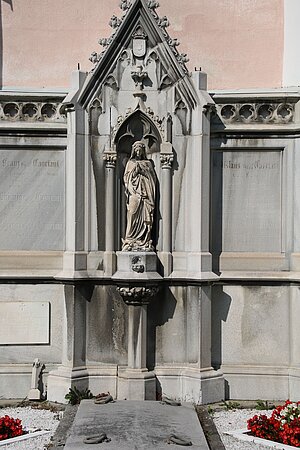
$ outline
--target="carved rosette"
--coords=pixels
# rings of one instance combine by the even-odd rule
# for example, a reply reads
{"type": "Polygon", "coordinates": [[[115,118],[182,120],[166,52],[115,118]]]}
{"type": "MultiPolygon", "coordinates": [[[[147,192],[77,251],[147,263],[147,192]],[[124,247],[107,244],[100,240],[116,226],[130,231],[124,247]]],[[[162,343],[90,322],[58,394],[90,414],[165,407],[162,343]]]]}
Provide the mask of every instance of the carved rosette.
{"type": "Polygon", "coordinates": [[[107,169],[114,169],[116,165],[117,157],[117,153],[113,151],[107,151],[103,153],[103,160],[105,161],[105,165],[107,169]]]}
{"type": "Polygon", "coordinates": [[[173,153],[161,153],[160,156],[160,158],[162,169],[170,169],[172,168],[172,164],[174,160],[174,156],[173,153]]]}
{"type": "Polygon", "coordinates": [[[152,299],[157,293],[159,289],[158,286],[125,286],[123,287],[118,285],[117,290],[121,296],[123,300],[127,305],[138,306],[148,305],[152,299]]]}

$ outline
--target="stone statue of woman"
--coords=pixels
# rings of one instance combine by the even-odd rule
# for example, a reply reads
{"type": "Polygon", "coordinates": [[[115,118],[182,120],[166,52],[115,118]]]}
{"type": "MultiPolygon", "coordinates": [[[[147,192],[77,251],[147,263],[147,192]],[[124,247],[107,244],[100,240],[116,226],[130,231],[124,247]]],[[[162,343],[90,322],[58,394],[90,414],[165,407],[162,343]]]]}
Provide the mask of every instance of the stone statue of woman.
{"type": "Polygon", "coordinates": [[[123,241],[122,251],[154,251],[151,238],[151,231],[153,224],[153,219],[155,203],[155,190],[156,178],[153,166],[152,161],[148,160],[146,154],[145,145],[140,141],[136,141],[132,146],[132,150],[130,158],[127,163],[125,168],[124,177],[125,191],[127,199],[127,224],[125,237],[123,241]]]}

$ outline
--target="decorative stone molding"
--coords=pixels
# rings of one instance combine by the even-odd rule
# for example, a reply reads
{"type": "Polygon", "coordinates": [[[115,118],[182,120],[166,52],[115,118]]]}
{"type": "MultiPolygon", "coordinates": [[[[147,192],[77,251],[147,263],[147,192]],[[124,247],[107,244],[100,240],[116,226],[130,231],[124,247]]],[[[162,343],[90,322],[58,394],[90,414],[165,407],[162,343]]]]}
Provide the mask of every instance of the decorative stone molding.
{"type": "MultiPolygon", "coordinates": [[[[162,137],[165,137],[166,132],[165,127],[165,118],[160,118],[157,114],[156,116],[154,112],[150,107],[146,107],[143,113],[148,116],[150,120],[154,123],[161,134],[162,137]]],[[[117,118],[117,122],[113,129],[112,135],[114,139],[119,129],[127,118],[134,112],[132,108],[128,108],[125,112],[125,114],[123,115],[119,115],[117,118]]]]}
{"type": "Polygon", "coordinates": [[[290,103],[279,103],[263,101],[262,102],[248,103],[238,103],[216,104],[216,114],[225,124],[242,123],[249,124],[253,123],[272,124],[285,124],[294,121],[294,104],[290,103]]]}
{"type": "Polygon", "coordinates": [[[136,306],[147,305],[149,304],[151,300],[157,293],[159,289],[158,286],[148,286],[150,287],[142,286],[138,286],[129,287],[131,286],[122,287],[118,286],[117,289],[118,292],[121,296],[124,302],[128,305],[136,306]]]}
{"type": "Polygon", "coordinates": [[[160,158],[162,169],[170,169],[172,168],[172,164],[174,160],[174,156],[173,153],[161,153],[160,156],[160,158]]]}
{"type": "Polygon", "coordinates": [[[115,168],[117,159],[117,153],[113,151],[105,151],[103,154],[103,159],[105,162],[106,169],[107,168],[115,168]]]}
{"type": "MultiPolygon", "coordinates": [[[[188,73],[188,70],[185,65],[189,60],[186,53],[179,54],[176,47],[180,45],[179,40],[170,38],[169,34],[167,33],[166,28],[169,27],[170,23],[167,16],[159,17],[155,9],[159,7],[159,3],[155,0],[148,0],[147,5],[158,26],[162,31],[165,38],[167,42],[184,72],[184,73],[188,73]]],[[[121,18],[121,19],[114,15],[110,18],[109,25],[116,31],[108,38],[100,38],[98,42],[103,48],[103,51],[99,53],[95,51],[91,54],[89,60],[95,65],[101,60],[110,45],[114,39],[118,29],[121,25],[128,12],[132,5],[132,3],[128,0],[121,0],[120,5],[119,3],[120,8],[124,13],[121,18]]],[[[138,32],[133,33],[133,39],[147,39],[147,35],[144,31],[140,34],[137,33],[140,31],[138,27],[138,32]]],[[[93,72],[95,67],[90,71],[93,72]]]]}
{"type": "MultiPolygon", "coordinates": [[[[94,65],[90,72],[94,75],[89,78],[80,94],[79,103],[86,109],[93,100],[93,96],[98,96],[108,74],[107,69],[110,65],[106,63],[108,58],[113,58],[114,64],[113,73],[120,87],[127,60],[133,72],[136,66],[143,65],[143,71],[147,70],[147,64],[155,62],[156,66],[155,75],[151,67],[150,73],[158,79],[156,81],[160,91],[176,84],[186,102],[193,107],[197,104],[197,95],[190,78],[188,69],[185,64],[188,60],[186,53],[179,53],[177,49],[179,43],[177,39],[172,39],[167,32],[169,21],[166,16],[159,17],[155,9],[160,5],[154,0],[120,0],[120,7],[124,14],[119,18],[114,15],[109,22],[114,31],[110,37],[99,39],[99,43],[102,47],[103,51],[92,53],[90,60],[94,65]],[[135,27],[128,26],[129,21],[134,21],[135,27]],[[154,45],[155,41],[164,45],[154,45]]],[[[145,95],[141,97],[141,90],[134,96],[139,98],[138,106],[142,109],[142,102],[148,100],[145,96],[150,85],[144,83],[145,95]]]]}
{"type": "Polygon", "coordinates": [[[55,102],[46,102],[30,101],[26,102],[14,101],[0,101],[0,120],[4,121],[8,121],[41,122],[52,122],[66,123],[66,116],[60,112],[61,103],[55,102]]]}

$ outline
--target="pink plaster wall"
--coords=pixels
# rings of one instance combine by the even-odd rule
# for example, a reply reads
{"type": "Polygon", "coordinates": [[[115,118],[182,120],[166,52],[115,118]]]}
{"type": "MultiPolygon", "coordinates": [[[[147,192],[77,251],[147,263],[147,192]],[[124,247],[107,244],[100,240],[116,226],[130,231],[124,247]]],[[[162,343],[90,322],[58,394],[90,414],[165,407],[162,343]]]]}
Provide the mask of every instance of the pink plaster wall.
{"type": "MultiPolygon", "coordinates": [[[[208,73],[209,85],[210,89],[232,89],[268,87],[280,87],[282,83],[283,43],[283,0],[160,0],[159,15],[167,15],[171,23],[169,34],[181,41],[180,51],[188,53],[190,58],[189,67],[192,71],[196,65],[208,73]]],[[[120,15],[121,11],[118,6],[119,0],[0,0],[2,15],[3,49],[3,87],[48,88],[67,88],[70,80],[70,72],[76,68],[79,61],[83,70],[89,70],[91,65],[88,59],[91,52],[100,49],[97,43],[99,37],[109,36],[111,32],[108,22],[112,14],[120,15]]]]}

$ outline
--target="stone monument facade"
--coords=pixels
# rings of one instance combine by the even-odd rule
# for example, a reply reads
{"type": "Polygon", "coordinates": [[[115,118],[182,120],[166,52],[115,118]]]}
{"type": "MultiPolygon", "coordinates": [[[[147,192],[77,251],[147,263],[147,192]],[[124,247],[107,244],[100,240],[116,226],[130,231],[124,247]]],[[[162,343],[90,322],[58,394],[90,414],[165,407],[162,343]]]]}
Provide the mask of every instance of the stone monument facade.
{"type": "Polygon", "coordinates": [[[109,391],[116,399],[158,399],[162,393],[177,399],[200,403],[219,401],[226,398],[298,400],[300,389],[298,312],[299,308],[299,216],[299,94],[298,90],[259,92],[207,92],[206,75],[200,71],[188,72],[187,55],[179,52],[179,42],[168,34],[168,18],[158,16],[158,2],[150,0],[121,0],[121,18],[113,16],[110,21],[112,36],[99,39],[100,51],[94,51],[90,58],[94,65],[90,73],[73,71],[71,88],[67,94],[23,92],[0,92],[0,202],[2,214],[0,241],[0,396],[24,398],[38,379],[39,389],[50,400],[63,402],[70,387],[88,388],[94,393],[109,391]],[[37,361],[42,370],[32,376],[32,361],[37,361]]]}
{"type": "MultiPolygon", "coordinates": [[[[192,78],[185,65],[188,56],[177,51],[178,42],[167,34],[168,19],[157,15],[155,2],[138,1],[122,3],[123,16],[120,20],[114,17],[109,21],[114,33],[108,38],[101,38],[102,52],[94,52],[91,57],[94,67],[87,77],[79,72],[74,75],[77,83],[64,101],[62,109],[66,114],[73,132],[69,139],[66,162],[66,173],[73,172],[68,184],[70,191],[66,193],[68,210],[68,197],[74,201],[66,215],[67,232],[71,237],[64,254],[63,269],[56,277],[68,285],[69,295],[65,294],[66,309],[71,308],[73,337],[70,343],[73,356],[48,375],[48,399],[63,398],[67,388],[73,384],[109,390],[118,398],[137,399],[155,399],[160,392],[193,401],[201,402],[223,398],[223,374],[211,368],[210,323],[211,282],[217,276],[212,272],[209,248],[209,226],[202,218],[209,205],[209,181],[202,190],[198,180],[209,175],[209,112],[213,102],[205,88],[205,75],[198,73],[192,78]],[[94,348],[96,336],[92,336],[94,327],[88,322],[99,314],[94,310],[105,305],[111,313],[103,316],[104,339],[111,342],[110,355],[94,348]],[[107,324],[118,307],[123,329],[116,339],[114,327],[107,324]],[[77,335],[86,336],[86,349],[82,360],[82,340],[77,350],[77,335]],[[175,331],[179,341],[170,352],[168,342],[175,331]],[[155,337],[161,321],[165,324],[162,338],[155,337]],[[87,315],[87,327],[82,326],[81,314],[87,315]],[[174,387],[174,380],[182,386],[181,393],[174,387]],[[91,296],[84,307],[87,287],[91,296]],[[95,359],[91,376],[90,357],[95,359]],[[82,214],[86,207],[90,207],[90,215],[82,214]],[[190,308],[190,319],[182,319],[190,308]],[[89,136],[89,145],[84,141],[83,136],[89,136]],[[186,223],[186,214],[194,216],[186,223]],[[177,319],[167,326],[175,314],[177,319]]],[[[66,327],[70,329],[68,313],[66,327]]]]}

